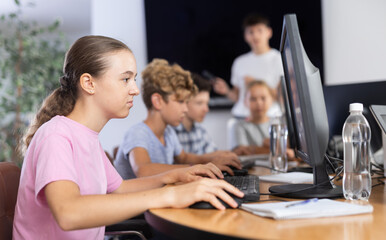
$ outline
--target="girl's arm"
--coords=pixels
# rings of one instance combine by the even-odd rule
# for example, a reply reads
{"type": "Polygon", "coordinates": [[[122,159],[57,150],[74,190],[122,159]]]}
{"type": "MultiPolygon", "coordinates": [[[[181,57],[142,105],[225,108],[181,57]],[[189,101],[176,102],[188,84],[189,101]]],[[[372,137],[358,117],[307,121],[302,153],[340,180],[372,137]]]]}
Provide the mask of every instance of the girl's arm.
{"type": "Polygon", "coordinates": [[[140,192],[120,194],[94,195],[81,195],[77,184],[71,181],[64,180],[52,182],[46,185],[44,189],[45,198],[52,213],[59,226],[64,230],[71,230],[89,228],[112,224],[135,216],[151,208],[162,208],[167,207],[184,208],[198,201],[207,201],[220,210],[225,208],[219,201],[217,197],[221,199],[233,207],[237,207],[237,204],[225,191],[233,194],[239,197],[243,197],[243,193],[224,181],[205,178],[201,180],[182,185],[161,188],[140,192]]]}

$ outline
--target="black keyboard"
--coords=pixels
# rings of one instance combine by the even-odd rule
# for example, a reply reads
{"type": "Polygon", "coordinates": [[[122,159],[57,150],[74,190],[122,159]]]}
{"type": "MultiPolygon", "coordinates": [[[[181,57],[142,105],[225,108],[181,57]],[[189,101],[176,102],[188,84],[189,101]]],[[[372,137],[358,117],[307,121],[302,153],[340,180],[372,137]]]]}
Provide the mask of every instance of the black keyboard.
{"type": "Polygon", "coordinates": [[[254,175],[246,175],[244,176],[225,176],[224,179],[226,181],[237,188],[244,193],[244,198],[241,200],[244,202],[255,202],[259,201],[260,197],[259,188],[259,177],[254,175]]]}

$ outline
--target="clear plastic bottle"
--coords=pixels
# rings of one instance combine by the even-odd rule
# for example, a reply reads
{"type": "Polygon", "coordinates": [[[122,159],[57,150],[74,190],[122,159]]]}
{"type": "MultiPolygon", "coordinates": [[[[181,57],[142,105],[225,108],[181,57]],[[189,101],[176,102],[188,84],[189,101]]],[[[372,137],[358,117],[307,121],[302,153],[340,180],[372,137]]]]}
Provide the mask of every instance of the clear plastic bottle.
{"type": "Polygon", "coordinates": [[[342,135],[344,146],[344,165],[343,188],[343,193],[345,198],[351,200],[366,200],[370,197],[371,191],[370,159],[370,147],[371,131],[368,122],[362,113],[363,109],[363,105],[360,103],[352,103],[350,106],[350,114],[346,120],[343,127],[342,135]]]}
{"type": "Polygon", "coordinates": [[[270,161],[272,169],[273,169],[272,173],[281,172],[286,172],[288,165],[286,153],[287,144],[287,140],[288,130],[282,115],[278,115],[270,119],[270,126],[269,130],[270,136],[270,161]]]}

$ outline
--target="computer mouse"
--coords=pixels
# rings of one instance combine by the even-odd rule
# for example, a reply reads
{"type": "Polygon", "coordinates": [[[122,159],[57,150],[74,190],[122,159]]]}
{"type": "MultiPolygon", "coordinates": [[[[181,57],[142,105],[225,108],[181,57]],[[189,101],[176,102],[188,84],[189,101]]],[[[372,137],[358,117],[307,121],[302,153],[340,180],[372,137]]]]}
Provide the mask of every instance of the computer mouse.
{"type": "MultiPolygon", "coordinates": [[[[198,209],[215,209],[215,207],[208,202],[204,201],[199,201],[189,206],[189,208],[198,209]]],[[[237,207],[238,209],[243,202],[243,199],[230,194],[234,200],[235,200],[237,204],[237,207]]],[[[230,206],[226,203],[220,199],[219,200],[225,207],[226,208],[233,208],[230,206]]]]}

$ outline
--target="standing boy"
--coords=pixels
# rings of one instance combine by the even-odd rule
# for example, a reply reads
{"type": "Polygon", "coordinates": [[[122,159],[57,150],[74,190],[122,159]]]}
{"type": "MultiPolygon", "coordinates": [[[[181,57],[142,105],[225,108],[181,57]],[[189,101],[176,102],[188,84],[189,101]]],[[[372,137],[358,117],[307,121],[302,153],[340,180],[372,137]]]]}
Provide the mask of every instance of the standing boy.
{"type": "Polygon", "coordinates": [[[230,152],[215,154],[207,154],[199,155],[187,153],[183,150],[175,132],[171,126],[178,126],[182,121],[187,111],[187,101],[197,90],[192,81],[190,72],[183,69],[177,64],[170,65],[166,60],[158,59],[154,59],[146,68],[142,73],[143,82],[142,85],[142,94],[143,100],[148,110],[148,116],[144,121],[131,127],[126,134],[124,140],[119,148],[115,166],[122,177],[126,179],[154,175],[172,169],[189,166],[193,164],[201,164],[211,162],[222,170],[234,174],[230,167],[242,168],[236,154],[230,152]]]}
{"type": "Polygon", "coordinates": [[[283,74],[282,64],[280,52],[270,47],[269,41],[272,36],[272,30],[268,19],[260,15],[254,14],[250,14],[243,20],[244,39],[251,49],[251,51],[236,58],[233,63],[231,73],[231,83],[234,88],[229,88],[225,81],[217,77],[214,86],[214,91],[218,93],[226,96],[235,103],[232,109],[232,115],[237,118],[242,119],[250,115],[249,109],[245,104],[246,87],[251,81],[259,79],[264,79],[271,89],[275,90],[279,84],[280,78],[283,74]]]}

